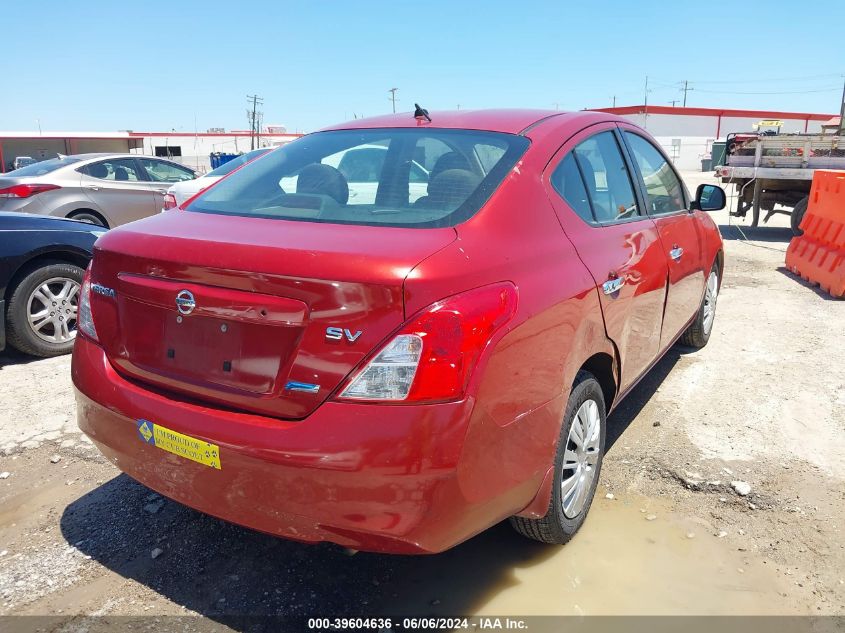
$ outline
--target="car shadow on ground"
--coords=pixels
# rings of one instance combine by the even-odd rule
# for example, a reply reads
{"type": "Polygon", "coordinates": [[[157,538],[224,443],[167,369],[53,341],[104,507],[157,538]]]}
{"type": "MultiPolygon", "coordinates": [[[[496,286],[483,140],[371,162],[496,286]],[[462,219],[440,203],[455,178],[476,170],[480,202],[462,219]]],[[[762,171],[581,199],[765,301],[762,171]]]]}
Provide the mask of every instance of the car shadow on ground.
{"type": "Polygon", "coordinates": [[[721,224],[718,227],[724,240],[733,241],[748,241],[772,243],[781,243],[788,244],[794,236],[792,230],[786,227],[773,227],[761,226],[755,227],[732,224],[721,224]]]}
{"type": "Polygon", "coordinates": [[[0,352],[0,372],[6,366],[17,365],[21,365],[43,360],[42,358],[24,354],[7,345],[6,349],[0,352]]]}
{"type": "MultiPolygon", "coordinates": [[[[248,530],[194,511],[174,502],[161,500],[162,508],[153,514],[144,509],[157,496],[125,475],[119,475],[70,504],[59,520],[64,539],[113,572],[147,586],[170,601],[239,630],[279,630],[277,622],[246,619],[241,627],[239,616],[341,617],[466,614],[500,591],[519,582],[514,571],[542,562],[560,549],[520,538],[505,521],[444,554],[425,556],[394,556],[351,552],[336,546],[301,544],[248,530]],[[154,560],[150,554],[156,547],[164,551],[154,560]]],[[[288,622],[285,631],[294,627],[288,622]]]]}
{"type": "MultiPolygon", "coordinates": [[[[67,542],[115,573],[145,585],[172,602],[238,630],[277,630],[278,622],[241,616],[285,616],[297,618],[334,616],[369,617],[380,615],[456,615],[473,613],[500,592],[519,583],[517,571],[542,563],[561,550],[558,546],[548,546],[519,537],[505,521],[445,553],[428,556],[394,556],[351,552],[329,544],[307,545],[276,538],[218,520],[162,498],[125,475],[119,475],[68,505],[60,520],[61,531],[67,542]],[[150,554],[158,547],[163,551],[155,560],[150,554]]],[[[610,451],[687,349],[675,346],[665,355],[609,418],[607,444],[610,451]]]]}

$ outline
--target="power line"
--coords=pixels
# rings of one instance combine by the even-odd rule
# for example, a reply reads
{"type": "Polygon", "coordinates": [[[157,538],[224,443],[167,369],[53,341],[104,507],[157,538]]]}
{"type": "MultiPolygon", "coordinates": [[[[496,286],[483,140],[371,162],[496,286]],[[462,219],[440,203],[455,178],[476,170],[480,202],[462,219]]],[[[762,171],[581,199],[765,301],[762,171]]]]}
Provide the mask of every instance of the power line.
{"type": "Polygon", "coordinates": [[[816,89],[810,90],[782,91],[748,92],[750,91],[725,91],[717,90],[695,89],[699,92],[714,94],[745,95],[777,95],[800,94],[814,93],[833,92],[838,92],[840,87],[833,87],[831,88],[816,89]]]}
{"type": "Polygon", "coordinates": [[[807,75],[800,77],[764,78],[733,80],[691,80],[691,83],[702,84],[734,84],[757,83],[782,82],[786,82],[790,81],[797,82],[811,81],[817,79],[837,77],[842,77],[843,73],[830,73],[815,75],[807,75]]]}
{"type": "MultiPolygon", "coordinates": [[[[798,83],[812,80],[845,76],[843,72],[812,75],[807,75],[800,77],[760,78],[751,78],[732,80],[686,80],[691,84],[736,84],[781,82],[793,81],[798,83]]],[[[651,77],[651,81],[658,85],[678,85],[685,82],[656,78],[651,77]]]]}

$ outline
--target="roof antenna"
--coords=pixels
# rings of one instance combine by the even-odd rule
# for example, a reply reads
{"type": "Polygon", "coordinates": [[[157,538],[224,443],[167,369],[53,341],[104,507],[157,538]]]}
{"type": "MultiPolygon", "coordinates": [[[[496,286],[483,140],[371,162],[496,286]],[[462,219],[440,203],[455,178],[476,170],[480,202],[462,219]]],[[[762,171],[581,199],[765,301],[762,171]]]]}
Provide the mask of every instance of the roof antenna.
{"type": "Polygon", "coordinates": [[[422,108],[419,104],[415,103],[415,108],[414,117],[417,121],[422,122],[424,118],[429,122],[433,121],[432,120],[427,110],[422,108]]]}

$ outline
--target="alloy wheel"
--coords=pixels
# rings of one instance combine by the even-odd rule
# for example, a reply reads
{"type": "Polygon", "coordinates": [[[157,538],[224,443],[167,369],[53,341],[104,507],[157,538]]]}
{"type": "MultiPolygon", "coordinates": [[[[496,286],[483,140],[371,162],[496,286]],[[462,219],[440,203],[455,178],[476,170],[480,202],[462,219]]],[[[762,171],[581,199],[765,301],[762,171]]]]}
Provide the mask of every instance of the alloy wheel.
{"type": "Polygon", "coordinates": [[[35,289],[30,295],[27,302],[27,313],[29,328],[41,339],[50,343],[65,343],[75,338],[77,320],[79,283],[75,280],[62,277],[50,278],[35,289]]]}
{"type": "Polygon", "coordinates": [[[714,320],[718,295],[718,277],[714,269],[709,275],[705,292],[703,311],[703,329],[705,334],[709,334],[712,328],[714,320]]]}
{"type": "Polygon", "coordinates": [[[580,514],[590,493],[596,473],[596,466],[599,458],[601,425],[601,419],[598,405],[593,399],[588,399],[579,408],[571,424],[563,459],[561,486],[561,501],[564,514],[567,518],[574,518],[580,514]]]}

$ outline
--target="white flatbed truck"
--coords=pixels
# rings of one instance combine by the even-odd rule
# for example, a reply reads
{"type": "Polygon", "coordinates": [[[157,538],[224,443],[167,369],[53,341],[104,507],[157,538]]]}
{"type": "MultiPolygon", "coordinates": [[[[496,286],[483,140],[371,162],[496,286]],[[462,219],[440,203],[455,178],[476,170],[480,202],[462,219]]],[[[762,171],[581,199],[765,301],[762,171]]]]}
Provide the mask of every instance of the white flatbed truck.
{"type": "Polygon", "coordinates": [[[735,216],[746,217],[748,210],[752,212],[752,226],[758,227],[761,209],[767,211],[764,223],[773,215],[779,213],[790,215],[792,228],[795,233],[799,233],[798,227],[806,209],[815,169],[836,170],[845,170],[845,136],[826,134],[805,135],[801,134],[730,134],[727,139],[726,165],[716,168],[716,176],[725,184],[735,185],[737,193],[737,208],[730,213],[735,216]],[[776,208],[777,205],[791,209],[776,208]]]}

